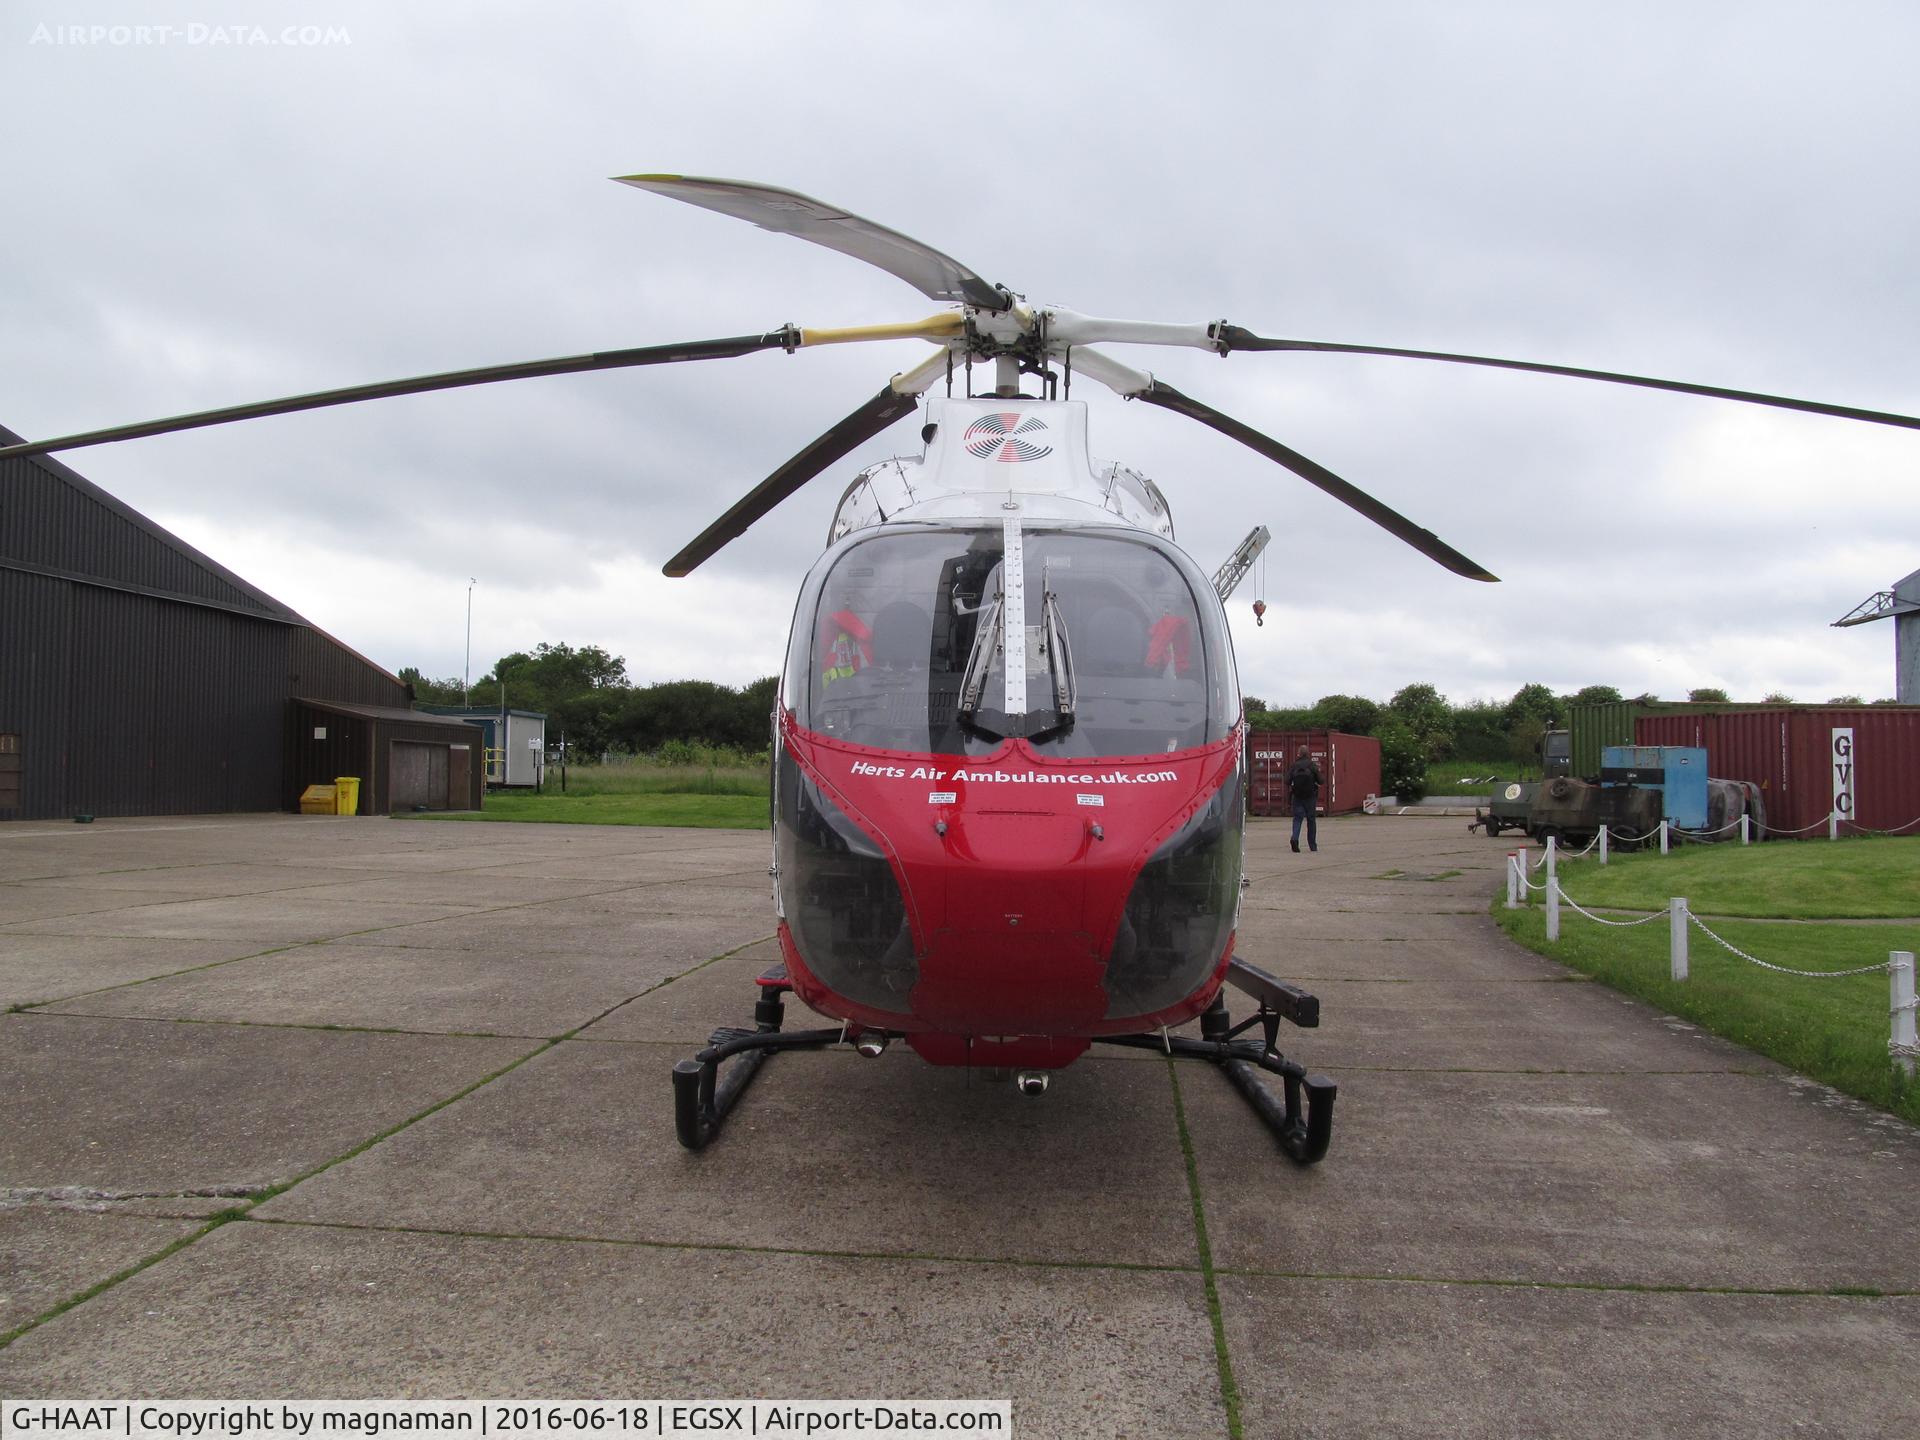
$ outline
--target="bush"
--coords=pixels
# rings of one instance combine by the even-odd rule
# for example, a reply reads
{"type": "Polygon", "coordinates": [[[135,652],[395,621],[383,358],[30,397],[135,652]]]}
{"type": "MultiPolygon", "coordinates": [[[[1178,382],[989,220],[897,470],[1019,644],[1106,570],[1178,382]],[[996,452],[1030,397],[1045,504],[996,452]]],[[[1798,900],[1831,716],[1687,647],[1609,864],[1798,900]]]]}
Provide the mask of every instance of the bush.
{"type": "Polygon", "coordinates": [[[1278,709],[1266,709],[1248,712],[1247,721],[1250,728],[1257,730],[1299,730],[1315,728],[1321,723],[1312,708],[1293,707],[1278,709]]]}
{"type": "Polygon", "coordinates": [[[650,758],[654,764],[684,766],[701,764],[699,748],[691,741],[676,738],[663,742],[650,758]]]}
{"type": "Polygon", "coordinates": [[[1376,736],[1381,746],[1382,789],[1404,801],[1418,800],[1425,794],[1427,761],[1424,747],[1408,726],[1396,718],[1390,718],[1377,727],[1376,736]]]}
{"type": "Polygon", "coordinates": [[[770,750],[749,751],[737,746],[679,739],[663,741],[653,752],[639,758],[640,763],[660,767],[693,767],[711,769],[764,769],[770,762],[770,750]]]}
{"type": "Polygon", "coordinates": [[[1453,754],[1457,759],[1495,764],[1504,763],[1511,752],[1511,740],[1508,730],[1508,708],[1504,704],[1483,700],[1470,702],[1454,709],[1452,718],[1453,754]]]}
{"type": "Polygon", "coordinates": [[[1337,732],[1360,735],[1371,735],[1381,719],[1381,707],[1375,702],[1363,697],[1340,694],[1322,696],[1313,707],[1316,725],[1337,732]]]}
{"type": "Polygon", "coordinates": [[[1418,746],[1423,761],[1443,759],[1452,753],[1453,743],[1452,723],[1454,710],[1434,686],[1426,683],[1416,683],[1404,687],[1389,700],[1388,709],[1395,720],[1409,730],[1418,746]]]}

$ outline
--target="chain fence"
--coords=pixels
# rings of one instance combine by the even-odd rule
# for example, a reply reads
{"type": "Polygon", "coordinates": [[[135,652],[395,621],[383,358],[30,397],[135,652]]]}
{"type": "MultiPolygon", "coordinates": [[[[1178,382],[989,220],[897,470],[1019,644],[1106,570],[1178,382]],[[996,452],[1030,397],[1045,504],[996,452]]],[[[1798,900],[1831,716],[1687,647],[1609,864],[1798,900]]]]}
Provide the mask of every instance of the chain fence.
{"type": "Polygon", "coordinates": [[[1623,843],[1634,844],[1658,838],[1664,826],[1658,826],[1647,832],[1636,834],[1625,833],[1609,825],[1608,830],[1612,840],[1623,843]]]}
{"type": "Polygon", "coordinates": [[[1764,827],[1765,834],[1769,836],[1791,836],[1810,832],[1816,829],[1829,827],[1832,816],[1826,816],[1807,826],[1799,827],[1795,829],[1784,829],[1770,825],[1764,827]]]}
{"type": "MultiPolygon", "coordinates": [[[[1684,898],[1674,897],[1666,908],[1628,919],[1616,919],[1597,914],[1566,893],[1555,874],[1537,885],[1528,877],[1516,854],[1510,862],[1509,873],[1529,890],[1547,890],[1547,937],[1550,943],[1559,939],[1559,912],[1561,903],[1588,920],[1605,927],[1627,929],[1667,919],[1671,927],[1670,960],[1672,980],[1685,981],[1689,973],[1686,938],[1690,928],[1699,930],[1731,955],[1756,967],[1795,978],[1838,979],[1877,973],[1889,974],[1892,980],[1890,1014],[1892,1035],[1887,1044],[1890,1060],[1912,1077],[1920,1056],[1920,1038],[1916,1038],[1916,1022],[1920,1017],[1920,1000],[1916,1000],[1914,955],[1910,952],[1892,951],[1887,960],[1840,970],[1808,970],[1777,964],[1760,958],[1732,943],[1692,912],[1684,898]]],[[[1514,894],[1525,895],[1517,889],[1510,890],[1510,905],[1514,894]]]]}
{"type": "MultiPolygon", "coordinates": [[[[1753,839],[1788,838],[1810,834],[1823,828],[1831,830],[1836,836],[1855,836],[1889,838],[1908,833],[1920,833],[1920,817],[1889,828],[1868,827],[1830,814],[1802,827],[1786,828],[1764,824],[1746,817],[1753,839]]],[[[1691,844],[1714,843],[1716,837],[1728,835],[1742,830],[1742,818],[1737,818],[1724,825],[1710,829],[1684,829],[1665,823],[1645,832],[1633,833],[1616,826],[1603,826],[1612,844],[1635,845],[1660,838],[1663,829],[1671,840],[1691,844]]],[[[1563,858],[1579,858],[1592,851],[1601,836],[1597,831],[1588,845],[1577,851],[1561,851],[1563,858]]],[[[1543,853],[1529,861],[1529,868],[1538,870],[1545,862],[1543,853]]]]}
{"type": "Polygon", "coordinates": [[[1735,956],[1757,966],[1778,973],[1808,978],[1838,978],[1863,974],[1889,971],[1895,962],[1890,960],[1839,971],[1808,971],[1774,964],[1760,959],[1735,946],[1710,928],[1700,917],[1690,910],[1685,913],[1691,924],[1735,956]]]}
{"type": "Polygon", "coordinates": [[[1727,834],[1741,829],[1741,819],[1737,819],[1723,826],[1708,830],[1695,830],[1671,829],[1669,834],[1685,843],[1707,844],[1715,843],[1712,837],[1727,834]]]}
{"type": "Polygon", "coordinates": [[[1593,921],[1602,925],[1620,928],[1630,928],[1668,917],[1666,911],[1655,911],[1631,920],[1615,920],[1594,913],[1581,905],[1562,889],[1559,893],[1560,899],[1578,913],[1593,921]]]}
{"type": "Polygon", "coordinates": [[[1915,819],[1890,829],[1876,829],[1862,826],[1854,822],[1841,822],[1850,833],[1883,838],[1896,835],[1904,831],[1920,827],[1920,816],[1915,819]]]}

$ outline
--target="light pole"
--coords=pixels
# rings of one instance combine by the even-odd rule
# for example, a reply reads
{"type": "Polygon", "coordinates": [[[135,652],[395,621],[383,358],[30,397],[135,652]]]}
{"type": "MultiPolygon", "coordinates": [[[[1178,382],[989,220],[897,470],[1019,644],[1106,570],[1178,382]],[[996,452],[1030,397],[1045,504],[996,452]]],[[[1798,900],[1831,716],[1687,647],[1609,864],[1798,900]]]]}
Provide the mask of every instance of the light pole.
{"type": "Polygon", "coordinates": [[[463,707],[468,706],[470,699],[471,631],[473,587],[478,584],[476,578],[470,577],[467,599],[466,656],[463,671],[463,707]]]}

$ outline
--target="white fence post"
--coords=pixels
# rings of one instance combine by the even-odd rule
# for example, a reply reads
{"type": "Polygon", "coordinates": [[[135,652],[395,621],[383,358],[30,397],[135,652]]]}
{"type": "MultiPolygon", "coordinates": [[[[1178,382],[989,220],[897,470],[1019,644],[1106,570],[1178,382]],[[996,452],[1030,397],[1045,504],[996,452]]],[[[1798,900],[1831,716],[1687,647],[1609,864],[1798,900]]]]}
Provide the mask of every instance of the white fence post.
{"type": "Polygon", "coordinates": [[[1663,856],[1669,854],[1669,843],[1668,822],[1664,819],[1660,822],[1659,831],[1660,852],[1663,856]]]}
{"type": "Polygon", "coordinates": [[[1670,901],[1670,978],[1675,981],[1685,981],[1688,977],[1688,901],[1683,897],[1673,897],[1670,901]]]}
{"type": "Polygon", "coordinates": [[[1506,909],[1520,909],[1520,872],[1518,867],[1521,863],[1519,853],[1511,851],[1507,855],[1507,863],[1506,884],[1507,888],[1506,909]]]}
{"type": "Polygon", "coordinates": [[[1837,809],[1830,810],[1828,820],[1829,840],[1837,840],[1838,834],[1839,813],[1837,809]]]}
{"type": "Polygon", "coordinates": [[[1895,1061],[1909,1078],[1915,1076],[1916,1016],[1916,990],[1914,953],[1897,951],[1890,954],[1892,1040],[1896,1046],[1904,1047],[1904,1052],[1897,1055],[1895,1061]]]}
{"type": "Polygon", "coordinates": [[[1546,881],[1545,901],[1547,909],[1547,939],[1553,941],[1559,939],[1559,911],[1560,895],[1557,882],[1557,836],[1550,834],[1545,839],[1544,866],[1546,881]]]}
{"type": "Polygon", "coordinates": [[[1739,818],[1740,834],[1740,840],[1742,845],[1750,844],[1750,816],[1743,812],[1739,818]]]}
{"type": "Polygon", "coordinates": [[[1599,830],[1598,858],[1600,866],[1607,866],[1609,857],[1609,847],[1610,827],[1604,823],[1599,830]]]}

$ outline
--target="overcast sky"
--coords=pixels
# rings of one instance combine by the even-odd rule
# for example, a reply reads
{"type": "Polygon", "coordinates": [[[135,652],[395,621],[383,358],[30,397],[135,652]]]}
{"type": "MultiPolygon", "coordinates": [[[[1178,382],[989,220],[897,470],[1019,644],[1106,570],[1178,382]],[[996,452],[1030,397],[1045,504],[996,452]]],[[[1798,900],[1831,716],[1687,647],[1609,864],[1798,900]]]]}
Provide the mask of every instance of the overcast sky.
{"type": "MultiPolygon", "coordinates": [[[[1618,3],[828,3],[252,3],[11,0],[0,8],[0,422],[30,437],[399,375],[777,328],[918,318],[929,304],[905,284],[844,257],[608,181],[641,170],[751,178],[803,191],[920,238],[1036,301],[1136,319],[1233,322],[1265,334],[1489,354],[1643,373],[1920,414],[1919,7],[1907,4],[1618,3]]],[[[1248,451],[1180,417],[1084,387],[1095,454],[1146,470],[1170,496],[1181,543],[1211,570],[1254,523],[1270,526],[1264,629],[1251,621],[1258,574],[1230,602],[1245,688],[1278,704],[1428,681],[1456,700],[1599,683],[1676,698],[1703,684],[1746,698],[1893,694],[1893,627],[1827,624],[1920,565],[1920,434],[1617,387],[1381,358],[1115,349],[1110,352],[1298,448],[1466,551],[1504,583],[1464,582],[1248,451]]],[[[847,479],[866,461],[918,450],[917,426],[900,422],[685,581],[663,580],[660,564],[740,493],[926,352],[909,341],[539,381],[390,401],[76,452],[68,463],[385,666],[459,676],[473,588],[472,669],[542,640],[606,646],[639,682],[697,676],[738,684],[776,669],[796,589],[847,479]]]]}

